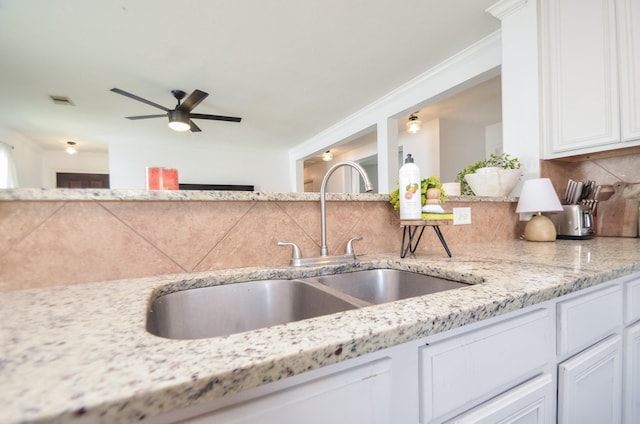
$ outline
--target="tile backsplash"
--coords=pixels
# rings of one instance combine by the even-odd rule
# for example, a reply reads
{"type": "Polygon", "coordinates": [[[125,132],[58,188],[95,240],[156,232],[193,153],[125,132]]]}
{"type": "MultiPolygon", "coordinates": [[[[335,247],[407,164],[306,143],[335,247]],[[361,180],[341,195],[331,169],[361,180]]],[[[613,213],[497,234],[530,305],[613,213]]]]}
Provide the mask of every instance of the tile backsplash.
{"type": "MultiPolygon", "coordinates": [[[[295,242],[299,245],[305,257],[318,256],[320,247],[320,202],[299,201],[34,201],[13,200],[0,202],[0,291],[65,285],[94,281],[134,278],[176,273],[185,273],[251,266],[288,266],[292,250],[275,245],[277,241],[295,242]]],[[[388,202],[328,201],[327,206],[327,229],[330,254],[342,254],[348,239],[361,234],[365,239],[354,244],[356,254],[400,252],[402,229],[394,220],[396,213],[388,202]]],[[[522,232],[523,224],[519,222],[515,213],[516,202],[472,202],[448,201],[444,208],[470,207],[472,211],[472,225],[440,226],[455,259],[456,246],[471,242],[514,239],[522,232]]],[[[426,228],[417,255],[446,255],[434,231],[426,228]]]]}
{"type": "Polygon", "coordinates": [[[608,157],[603,157],[599,158],[595,154],[593,159],[588,159],[577,161],[570,161],[558,159],[541,161],[541,175],[551,179],[558,193],[563,193],[569,178],[578,181],[594,180],[597,184],[604,185],[611,185],[619,181],[631,183],[640,182],[640,153],[635,153],[622,156],[608,157]]]}

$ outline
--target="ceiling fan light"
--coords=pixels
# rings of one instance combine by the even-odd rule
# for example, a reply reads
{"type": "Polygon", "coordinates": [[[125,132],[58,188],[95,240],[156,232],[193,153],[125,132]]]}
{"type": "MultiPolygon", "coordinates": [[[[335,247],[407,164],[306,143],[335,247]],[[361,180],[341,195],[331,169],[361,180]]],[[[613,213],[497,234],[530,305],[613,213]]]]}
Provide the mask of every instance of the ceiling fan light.
{"type": "Polygon", "coordinates": [[[411,114],[408,121],[406,125],[407,127],[407,132],[410,133],[414,134],[418,132],[422,127],[422,123],[415,114],[411,114]]]}
{"type": "Polygon", "coordinates": [[[68,154],[72,155],[77,153],[77,148],[75,147],[76,143],[71,141],[67,141],[67,146],[65,150],[68,154]]]}
{"type": "Polygon", "coordinates": [[[168,115],[169,121],[168,126],[173,130],[182,132],[187,131],[191,128],[188,115],[179,110],[168,111],[168,115]]]}

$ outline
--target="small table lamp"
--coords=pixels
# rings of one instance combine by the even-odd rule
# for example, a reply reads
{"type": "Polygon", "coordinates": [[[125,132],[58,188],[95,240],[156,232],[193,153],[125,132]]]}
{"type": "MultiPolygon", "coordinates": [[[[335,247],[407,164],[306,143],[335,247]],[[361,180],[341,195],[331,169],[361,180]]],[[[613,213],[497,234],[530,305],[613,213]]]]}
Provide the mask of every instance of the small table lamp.
{"type": "Polygon", "coordinates": [[[538,178],[524,181],[516,210],[516,213],[536,213],[526,225],[524,235],[525,239],[529,241],[556,241],[556,231],[554,223],[547,217],[541,214],[543,212],[550,212],[563,211],[562,206],[549,178],[538,178]]]}

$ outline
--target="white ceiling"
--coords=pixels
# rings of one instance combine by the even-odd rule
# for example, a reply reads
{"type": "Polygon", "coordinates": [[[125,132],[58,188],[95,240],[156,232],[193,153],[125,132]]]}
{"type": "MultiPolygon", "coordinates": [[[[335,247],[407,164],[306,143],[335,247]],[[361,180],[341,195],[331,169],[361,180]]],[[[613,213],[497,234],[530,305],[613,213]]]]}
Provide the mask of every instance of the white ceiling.
{"type": "Polygon", "coordinates": [[[85,150],[105,151],[109,140],[122,139],[146,144],[162,138],[179,142],[233,143],[238,146],[289,149],[336,123],[480,39],[499,29],[499,22],[484,11],[494,0],[184,0],[180,1],[150,0],[88,1],[84,0],[0,0],[0,125],[15,131],[48,148],[59,148],[69,139],[85,150]],[[171,108],[175,105],[171,89],[202,90],[211,94],[194,112],[244,117],[241,124],[198,120],[202,133],[177,133],[169,129],[164,118],[130,122],[125,116],[163,113],[152,107],[108,91],[114,86],[171,108]],[[50,101],[49,95],[68,96],[74,106],[59,106],[50,101]]]}

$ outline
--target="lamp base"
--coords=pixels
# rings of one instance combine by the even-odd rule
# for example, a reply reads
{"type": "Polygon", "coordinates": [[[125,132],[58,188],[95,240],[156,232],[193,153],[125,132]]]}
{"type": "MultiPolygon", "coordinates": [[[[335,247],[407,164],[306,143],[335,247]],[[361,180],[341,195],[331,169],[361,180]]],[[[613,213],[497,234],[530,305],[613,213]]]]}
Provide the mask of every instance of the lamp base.
{"type": "Polygon", "coordinates": [[[556,231],[554,223],[547,217],[539,213],[533,216],[530,221],[526,224],[524,234],[525,240],[530,241],[543,242],[556,241],[556,231]]]}

